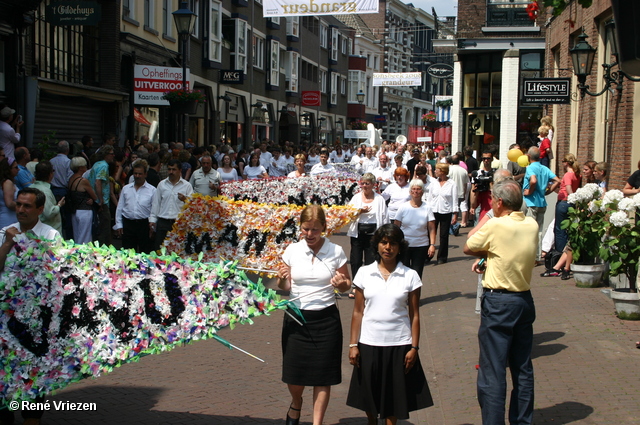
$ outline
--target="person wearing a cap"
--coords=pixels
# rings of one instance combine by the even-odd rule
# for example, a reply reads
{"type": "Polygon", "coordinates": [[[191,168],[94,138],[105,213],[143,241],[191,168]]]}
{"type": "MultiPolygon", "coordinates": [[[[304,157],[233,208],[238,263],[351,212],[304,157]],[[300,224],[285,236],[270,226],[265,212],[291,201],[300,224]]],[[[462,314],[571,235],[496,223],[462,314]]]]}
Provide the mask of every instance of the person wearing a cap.
{"type": "Polygon", "coordinates": [[[421,152],[420,148],[415,147],[417,148],[413,148],[412,153],[412,157],[408,162],[407,160],[406,166],[412,178],[415,178],[414,173],[414,172],[416,165],[420,163],[421,157],[421,152]]]}
{"type": "Polygon", "coordinates": [[[18,144],[21,140],[20,129],[23,124],[23,120],[18,120],[19,117],[15,117],[15,110],[6,106],[0,110],[0,145],[4,150],[5,156],[8,158],[14,159],[14,145],[18,144]]]}

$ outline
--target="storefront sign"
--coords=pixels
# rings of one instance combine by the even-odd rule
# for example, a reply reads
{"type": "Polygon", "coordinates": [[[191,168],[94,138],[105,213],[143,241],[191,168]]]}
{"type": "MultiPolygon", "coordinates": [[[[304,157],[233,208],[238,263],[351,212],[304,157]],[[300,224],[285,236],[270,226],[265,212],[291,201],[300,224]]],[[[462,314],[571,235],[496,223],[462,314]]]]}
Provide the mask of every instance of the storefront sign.
{"type": "MultiPolygon", "coordinates": [[[[140,65],[135,65],[134,76],[134,104],[141,105],[169,106],[169,102],[161,97],[165,92],[173,90],[178,90],[182,88],[183,73],[181,68],[173,68],[156,66],[140,65]]],[[[189,84],[190,72],[187,68],[186,81],[187,79],[187,89],[189,89],[189,84]]]]}
{"type": "Polygon", "coordinates": [[[374,118],[374,122],[381,123],[385,123],[386,121],[386,116],[382,115],[376,115],[374,118]]]}
{"type": "Polygon", "coordinates": [[[320,91],[302,91],[301,100],[301,106],[321,106],[321,98],[320,91]]]}
{"type": "Polygon", "coordinates": [[[410,73],[373,73],[373,86],[418,86],[422,85],[422,72],[414,72],[410,73]]]}
{"type": "Polygon", "coordinates": [[[92,1],[60,1],[46,5],[45,14],[45,19],[49,24],[60,26],[73,25],[96,26],[100,22],[101,16],[101,6],[98,2],[92,1]]]}
{"type": "Polygon", "coordinates": [[[220,84],[242,84],[244,81],[244,72],[241,70],[220,70],[220,84]]]}
{"type": "Polygon", "coordinates": [[[352,0],[344,2],[321,2],[317,0],[264,0],[263,5],[263,17],[276,17],[311,16],[322,15],[378,13],[379,2],[367,0],[352,0]]]}
{"type": "Polygon", "coordinates": [[[523,91],[522,104],[570,104],[571,86],[570,79],[564,78],[547,78],[545,79],[523,79],[523,91]]]}
{"type": "Polygon", "coordinates": [[[369,130],[345,130],[344,133],[344,138],[362,139],[366,139],[370,137],[370,133],[369,130]]]}
{"type": "Polygon", "coordinates": [[[436,78],[440,78],[444,79],[449,78],[453,76],[454,70],[452,66],[448,64],[432,64],[427,70],[427,72],[431,77],[436,78]]]}

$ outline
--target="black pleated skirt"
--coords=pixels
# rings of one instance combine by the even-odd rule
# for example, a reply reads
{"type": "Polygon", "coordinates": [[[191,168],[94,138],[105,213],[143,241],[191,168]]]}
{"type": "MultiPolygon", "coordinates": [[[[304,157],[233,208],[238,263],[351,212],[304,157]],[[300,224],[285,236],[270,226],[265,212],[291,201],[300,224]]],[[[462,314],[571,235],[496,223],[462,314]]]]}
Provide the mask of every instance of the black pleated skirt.
{"type": "MultiPolygon", "coordinates": [[[[283,364],[282,381],[288,384],[307,386],[327,386],[336,385],[341,382],[341,373],[343,334],[338,307],[334,305],[321,310],[301,310],[306,322],[302,327],[285,313],[283,322],[282,337],[283,364]]],[[[292,314],[296,314],[290,310],[292,314]]]]}
{"type": "Polygon", "coordinates": [[[382,418],[393,417],[400,419],[409,419],[409,412],[433,406],[433,400],[418,356],[415,364],[408,374],[404,374],[404,359],[407,352],[411,349],[411,345],[382,347],[359,344],[360,358],[360,367],[354,367],[347,399],[347,405],[373,414],[382,418]]]}

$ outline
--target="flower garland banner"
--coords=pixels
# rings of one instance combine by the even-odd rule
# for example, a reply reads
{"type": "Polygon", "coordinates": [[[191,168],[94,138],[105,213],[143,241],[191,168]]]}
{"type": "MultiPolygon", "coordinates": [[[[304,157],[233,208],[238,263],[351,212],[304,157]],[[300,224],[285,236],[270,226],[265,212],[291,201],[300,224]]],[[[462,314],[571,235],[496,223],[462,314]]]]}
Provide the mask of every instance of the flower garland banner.
{"type": "MultiPolygon", "coordinates": [[[[341,176],[308,176],[296,178],[275,178],[264,180],[246,180],[223,183],[220,188],[220,194],[234,200],[249,201],[281,205],[293,204],[298,205],[306,205],[310,203],[316,203],[324,205],[346,205],[359,189],[357,182],[358,174],[341,176]]],[[[336,172],[342,172],[341,170],[354,168],[349,164],[333,164],[342,166],[336,172]]]]}
{"type": "MultiPolygon", "coordinates": [[[[192,194],[164,242],[164,246],[169,252],[174,252],[183,257],[202,258],[206,261],[234,260],[246,267],[264,270],[275,270],[286,247],[292,242],[299,240],[299,218],[304,206],[268,204],[244,201],[233,201],[224,197],[211,197],[198,194],[192,194]]],[[[324,206],[327,223],[326,234],[330,235],[348,224],[357,217],[358,210],[350,206],[335,206],[324,206]]]]}
{"type": "Polygon", "coordinates": [[[216,330],[239,323],[251,322],[251,318],[285,306],[272,289],[267,291],[262,284],[252,282],[230,262],[215,264],[181,258],[177,255],[149,255],[93,245],[71,245],[64,241],[42,241],[18,235],[15,254],[9,254],[0,282],[0,402],[30,400],[90,376],[96,377],[126,363],[137,361],[141,356],[163,352],[192,341],[216,337],[216,330]]]}

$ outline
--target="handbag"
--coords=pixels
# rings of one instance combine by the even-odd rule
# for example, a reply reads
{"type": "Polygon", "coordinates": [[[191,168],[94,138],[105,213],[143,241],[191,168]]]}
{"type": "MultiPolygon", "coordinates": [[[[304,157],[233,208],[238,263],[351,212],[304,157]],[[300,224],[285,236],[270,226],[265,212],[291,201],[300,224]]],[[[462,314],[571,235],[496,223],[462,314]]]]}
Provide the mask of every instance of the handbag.
{"type": "Polygon", "coordinates": [[[377,223],[358,223],[358,234],[371,235],[373,235],[377,227],[377,223]]]}

